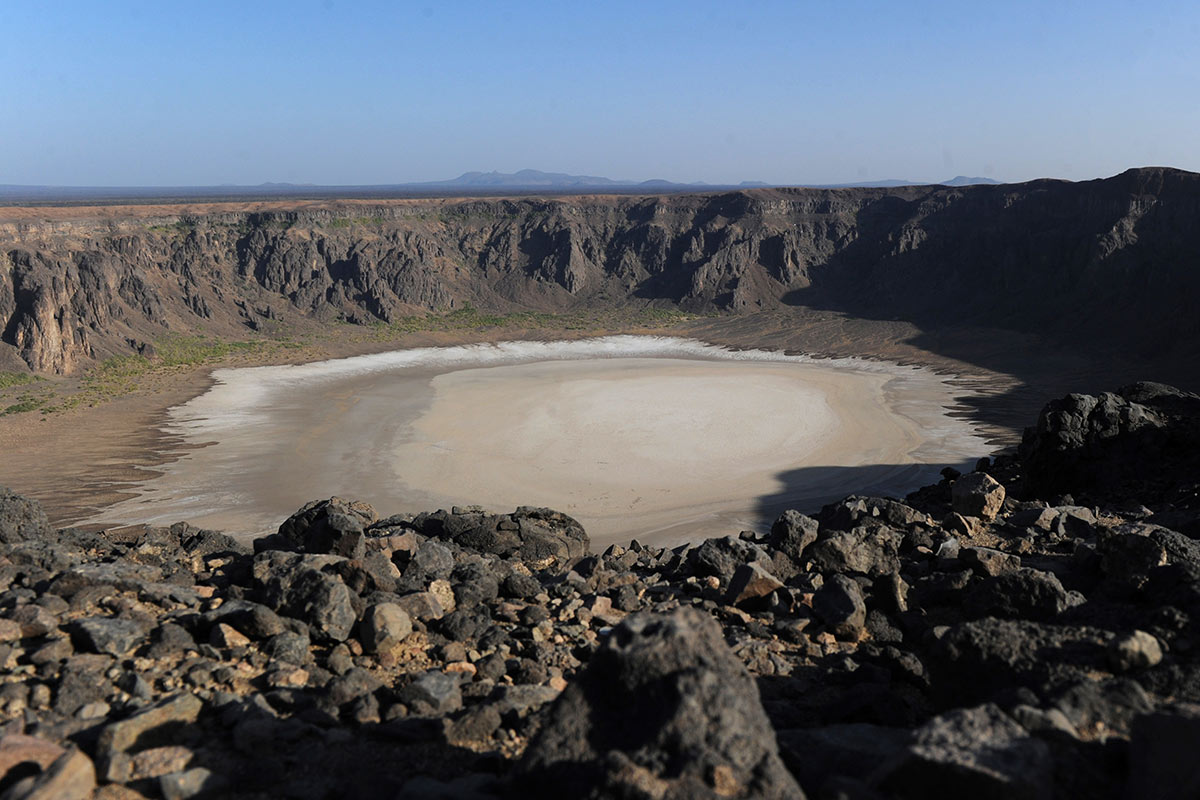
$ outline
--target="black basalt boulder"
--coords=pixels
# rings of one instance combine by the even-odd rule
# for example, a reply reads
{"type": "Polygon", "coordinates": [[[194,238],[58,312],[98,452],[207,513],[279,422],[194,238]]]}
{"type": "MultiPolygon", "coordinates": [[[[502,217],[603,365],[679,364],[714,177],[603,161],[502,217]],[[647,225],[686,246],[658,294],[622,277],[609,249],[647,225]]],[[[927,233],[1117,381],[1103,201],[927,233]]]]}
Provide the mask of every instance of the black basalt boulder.
{"type": "Polygon", "coordinates": [[[665,615],[636,613],[616,627],[579,676],[558,698],[518,767],[517,784],[525,796],[589,798],[643,796],[666,798],[801,798],[805,795],[780,760],[775,734],[763,710],[756,684],[725,643],[719,625],[710,617],[687,607],[665,615]]]}
{"type": "Polygon", "coordinates": [[[43,539],[49,536],[53,531],[41,506],[37,501],[15,493],[4,487],[0,487],[0,543],[13,544],[25,541],[43,539]]]}
{"type": "Polygon", "coordinates": [[[1151,494],[1168,494],[1180,487],[1191,489],[1200,478],[1200,396],[1158,383],[1140,382],[1098,395],[1072,394],[1048,404],[1042,411],[1036,426],[1026,429],[1019,452],[1025,474],[1025,493],[1043,497],[1066,492],[1106,493],[1109,500],[1132,493],[1144,504],[1151,494]]]}
{"type": "Polygon", "coordinates": [[[364,551],[364,529],[378,518],[372,507],[364,503],[333,497],[326,500],[309,502],[281,524],[277,534],[254,541],[256,552],[272,549],[318,554],[332,554],[354,559],[362,558],[364,551]]]}

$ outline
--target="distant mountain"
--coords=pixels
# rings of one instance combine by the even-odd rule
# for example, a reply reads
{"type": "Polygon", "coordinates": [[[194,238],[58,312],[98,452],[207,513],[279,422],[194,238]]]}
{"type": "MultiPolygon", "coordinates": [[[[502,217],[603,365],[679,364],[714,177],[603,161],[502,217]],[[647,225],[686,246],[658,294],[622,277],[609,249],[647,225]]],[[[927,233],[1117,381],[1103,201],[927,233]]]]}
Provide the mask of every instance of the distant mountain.
{"type": "Polygon", "coordinates": [[[1004,182],[984,177],[968,177],[959,175],[947,181],[943,181],[938,185],[951,186],[984,185],[998,185],[1004,182]]]}
{"type": "MultiPolygon", "coordinates": [[[[786,184],[749,181],[732,184],[684,183],[655,178],[639,182],[601,177],[524,169],[514,173],[471,171],[450,180],[372,185],[321,185],[305,183],[267,182],[255,185],[222,184],[215,186],[55,186],[0,184],[0,201],[8,203],[34,203],[143,202],[167,199],[180,200],[189,198],[218,200],[253,199],[368,197],[418,197],[436,195],[466,195],[491,196],[504,194],[571,193],[670,193],[778,187],[786,184]]],[[[938,184],[896,180],[835,184],[806,184],[810,188],[887,188],[940,185],[953,187],[1000,183],[990,178],[958,176],[938,184]]]]}
{"type": "Polygon", "coordinates": [[[451,180],[427,182],[411,185],[432,186],[497,187],[528,188],[574,188],[588,186],[604,187],[633,185],[632,181],[615,181],[606,177],[571,175],[564,173],[552,173],[531,169],[524,169],[515,173],[487,172],[467,172],[451,180]]]}
{"type": "Polygon", "coordinates": [[[984,177],[968,177],[959,175],[947,181],[933,182],[923,182],[898,179],[885,179],[881,180],[851,183],[823,184],[804,184],[812,188],[893,188],[905,186],[957,186],[980,185],[999,185],[1004,182],[984,177]]]}

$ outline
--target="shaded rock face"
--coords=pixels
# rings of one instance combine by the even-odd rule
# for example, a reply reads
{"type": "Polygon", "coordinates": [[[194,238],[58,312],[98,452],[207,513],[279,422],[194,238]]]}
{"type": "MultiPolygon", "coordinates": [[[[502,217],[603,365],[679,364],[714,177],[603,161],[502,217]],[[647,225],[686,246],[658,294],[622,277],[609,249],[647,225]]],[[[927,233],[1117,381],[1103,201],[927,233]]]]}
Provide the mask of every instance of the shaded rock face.
{"type": "Polygon", "coordinates": [[[1082,184],[1043,180],[1021,185],[871,189],[776,189],[701,195],[410,202],[405,205],[118,220],[0,227],[0,340],[36,371],[71,372],[93,357],[128,352],[170,330],[227,332],[237,328],[261,329],[282,315],[390,322],[412,312],[458,308],[564,310],[656,301],[686,310],[748,312],[805,302],[863,317],[908,320],[926,329],[949,324],[987,325],[1108,342],[1148,353],[1188,352],[1200,335],[1200,325],[1188,304],[1200,288],[1189,260],[1200,248],[1200,234],[1192,223],[1200,210],[1200,176],[1175,170],[1145,169],[1082,184]],[[1155,276],[1163,291],[1146,291],[1146,274],[1155,276]]]}
{"type": "Polygon", "coordinates": [[[885,764],[874,782],[891,796],[914,799],[936,796],[981,798],[985,800],[1049,800],[1053,795],[1053,764],[1049,748],[1045,743],[1030,736],[1028,732],[994,705],[988,704],[977,708],[956,710],[932,720],[916,732],[913,743],[889,764],[885,764]]]}
{"type": "Polygon", "coordinates": [[[1036,426],[1026,429],[1019,453],[1026,468],[1025,493],[1043,497],[1065,492],[1103,493],[1114,499],[1134,495],[1154,485],[1156,491],[1167,485],[1177,485],[1185,491],[1200,483],[1200,397],[1160,384],[1142,382],[1123,387],[1117,392],[1098,395],[1071,394],[1044,407],[1036,426]]]}
{"type": "Polygon", "coordinates": [[[804,796],[779,759],[774,733],[762,709],[753,680],[723,642],[719,626],[710,618],[688,608],[666,615],[636,615],[621,623],[596,653],[586,671],[564,693],[551,710],[545,726],[528,750],[522,764],[526,785],[537,788],[538,796],[605,797],[622,795],[640,785],[656,786],[655,797],[724,797],[795,798],[804,796]]]}

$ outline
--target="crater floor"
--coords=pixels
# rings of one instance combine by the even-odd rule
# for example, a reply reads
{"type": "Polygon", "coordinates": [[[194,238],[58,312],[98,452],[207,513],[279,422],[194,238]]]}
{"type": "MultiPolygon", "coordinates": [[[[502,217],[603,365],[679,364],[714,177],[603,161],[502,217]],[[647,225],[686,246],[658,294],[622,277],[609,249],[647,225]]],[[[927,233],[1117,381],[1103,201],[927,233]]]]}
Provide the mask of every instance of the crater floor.
{"type": "Polygon", "coordinates": [[[93,521],[191,522],[246,536],[269,532],[298,505],[334,492],[387,508],[413,512],[474,503],[500,512],[521,505],[546,505],[578,518],[598,546],[635,538],[664,546],[758,526],[784,508],[810,509],[851,492],[901,494],[935,479],[942,465],[972,462],[988,450],[967,422],[946,414],[959,391],[927,369],[852,360],[819,360],[754,351],[729,351],[678,338],[622,336],[575,342],[535,342],[414,350],[298,366],[219,370],[213,390],[173,410],[171,427],[202,447],[184,456],[142,487],[142,496],[114,505],[93,521]]]}

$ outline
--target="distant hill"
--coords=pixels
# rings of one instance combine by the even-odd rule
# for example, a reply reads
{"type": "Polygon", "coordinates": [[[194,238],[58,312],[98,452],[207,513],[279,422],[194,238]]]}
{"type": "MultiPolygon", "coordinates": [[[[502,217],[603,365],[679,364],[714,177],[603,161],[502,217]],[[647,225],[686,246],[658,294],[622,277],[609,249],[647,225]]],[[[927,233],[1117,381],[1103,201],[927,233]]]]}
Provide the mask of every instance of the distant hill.
{"type": "Polygon", "coordinates": [[[999,185],[1005,182],[983,177],[968,177],[960,175],[946,181],[934,182],[924,182],[899,179],[885,179],[881,180],[851,183],[825,184],[804,184],[812,188],[893,188],[905,186],[957,186],[980,185],[999,185]]]}
{"type": "Polygon", "coordinates": [[[434,186],[499,187],[530,188],[538,187],[553,188],[604,187],[627,185],[633,185],[633,181],[616,181],[605,177],[574,175],[563,173],[554,173],[531,169],[523,169],[515,173],[487,172],[474,171],[465,173],[451,180],[426,182],[413,185],[434,186]]]}
{"type": "MultiPolygon", "coordinates": [[[[598,177],[545,172],[532,169],[524,169],[515,173],[487,172],[467,172],[454,179],[405,185],[409,186],[444,187],[539,189],[623,188],[666,189],[712,188],[764,188],[787,185],[757,181],[743,181],[737,184],[721,184],[716,187],[703,182],[680,183],[661,179],[652,179],[639,182],[598,177]]],[[[893,179],[868,182],[814,185],[814,188],[889,188],[914,185],[932,185],[959,186],[1002,183],[989,178],[957,176],[949,180],[935,183],[893,179]]]]}
{"type": "MultiPolygon", "coordinates": [[[[710,185],[702,182],[682,183],[659,179],[639,181],[612,179],[605,177],[548,172],[532,169],[523,169],[515,173],[487,172],[467,172],[453,179],[405,185],[416,187],[441,187],[539,189],[560,189],[615,188],[664,189],[673,190],[693,188],[709,188],[710,185]]],[[[750,186],[769,186],[764,183],[744,182],[737,187],[743,188],[750,186]]]]}
{"type": "Polygon", "coordinates": [[[952,186],[981,185],[998,185],[1004,182],[984,177],[967,177],[961,175],[946,181],[942,181],[939,185],[952,186]]]}
{"type": "MultiPolygon", "coordinates": [[[[514,173],[471,171],[450,180],[372,185],[326,185],[268,182],[255,185],[222,184],[215,186],[56,186],[0,184],[0,202],[42,204],[51,203],[139,202],[192,199],[230,199],[333,198],[351,197],[374,198],[461,195],[495,196],[500,194],[575,193],[606,192],[623,194],[636,193],[658,193],[779,187],[785,184],[746,180],[736,184],[683,183],[660,179],[636,181],[524,169],[514,173]]],[[[891,188],[914,185],[962,186],[1000,183],[988,178],[958,176],[950,180],[935,184],[896,180],[840,184],[808,184],[809,188],[891,188]]]]}

